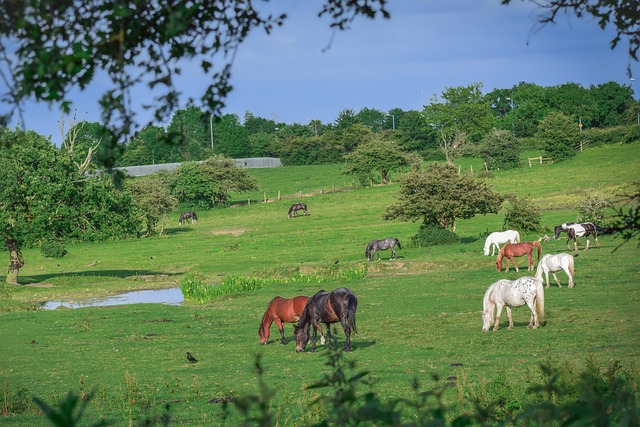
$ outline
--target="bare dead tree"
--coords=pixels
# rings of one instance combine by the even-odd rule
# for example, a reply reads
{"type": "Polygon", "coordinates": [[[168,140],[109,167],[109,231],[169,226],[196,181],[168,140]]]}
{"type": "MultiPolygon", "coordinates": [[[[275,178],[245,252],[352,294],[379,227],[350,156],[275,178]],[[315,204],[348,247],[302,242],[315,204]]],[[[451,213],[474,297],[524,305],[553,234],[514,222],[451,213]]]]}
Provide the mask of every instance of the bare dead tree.
{"type": "Polygon", "coordinates": [[[453,160],[462,154],[462,149],[466,142],[468,137],[468,133],[455,129],[452,130],[440,129],[440,139],[438,143],[440,149],[444,155],[448,165],[453,165],[453,160]]]}

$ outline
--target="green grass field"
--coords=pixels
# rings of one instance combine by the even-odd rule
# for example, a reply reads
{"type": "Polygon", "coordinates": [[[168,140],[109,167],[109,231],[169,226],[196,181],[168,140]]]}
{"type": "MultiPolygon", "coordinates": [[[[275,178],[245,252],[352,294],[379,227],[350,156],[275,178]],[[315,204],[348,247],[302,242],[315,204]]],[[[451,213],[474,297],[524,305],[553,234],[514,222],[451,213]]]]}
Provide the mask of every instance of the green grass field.
{"type": "MultiPolygon", "coordinates": [[[[353,352],[344,356],[375,379],[374,390],[382,396],[411,396],[413,379],[428,387],[432,374],[457,378],[445,398],[463,412],[473,398],[488,400],[502,398],[515,408],[525,400],[527,387],[541,379],[539,365],[546,362],[573,372],[589,364],[604,370],[617,360],[638,384],[640,352],[640,296],[637,242],[630,242],[613,251],[622,241],[609,235],[600,238],[601,248],[580,252],[576,259],[576,288],[552,287],[545,292],[546,326],[528,331],[529,311],[525,308],[514,309],[515,330],[507,330],[505,312],[499,332],[481,333],[482,296],[489,285],[501,278],[515,279],[527,272],[496,273],[493,257],[483,257],[481,233],[501,229],[503,214],[476,217],[457,224],[462,243],[428,248],[412,248],[408,243],[420,224],[384,221],[380,215],[394,200],[398,184],[345,191],[352,183],[335,165],[252,170],[261,190],[252,195],[234,195],[236,207],[199,212],[199,223],[177,226],[178,212],[171,217],[163,237],[67,246],[69,253],[60,259],[44,259],[38,250],[25,250],[20,280],[25,286],[0,286],[0,373],[3,426],[48,425],[31,400],[34,395],[54,404],[70,390],[80,393],[95,392],[85,417],[95,421],[102,416],[118,425],[138,425],[146,416],[160,413],[169,403],[172,425],[221,425],[222,400],[259,391],[255,360],[260,354],[266,385],[276,391],[271,403],[280,425],[311,425],[321,419],[323,406],[311,403],[322,391],[307,388],[328,372],[326,346],[319,346],[316,353],[295,354],[292,325],[286,327],[287,346],[277,343],[278,330],[272,325],[270,345],[259,346],[257,330],[264,310],[274,296],[312,295],[321,288],[349,287],[358,295],[357,332],[352,338],[353,352]],[[269,277],[367,267],[367,278],[348,282],[312,283],[273,286],[203,304],[186,303],[181,306],[150,304],[48,311],[32,309],[41,301],[62,299],[78,299],[133,290],[177,287],[186,272],[198,272],[215,285],[226,275],[269,277]],[[382,252],[382,262],[365,262],[364,247],[371,239],[395,236],[404,243],[397,260],[389,261],[389,252],[382,252]],[[310,216],[287,219],[288,206],[299,199],[309,205],[310,216]],[[198,357],[198,364],[187,363],[186,350],[198,357]],[[260,203],[264,196],[275,199],[279,190],[284,200],[260,203]]],[[[624,192],[632,181],[640,179],[640,144],[591,148],[568,162],[494,173],[487,182],[500,193],[513,192],[543,208],[543,224],[548,227],[576,219],[575,205],[591,191],[613,196],[624,192]]],[[[545,254],[566,251],[565,240],[542,242],[545,254]]],[[[478,170],[482,163],[462,158],[462,167],[478,170]]],[[[538,234],[522,235],[525,240],[538,239],[538,234]]],[[[341,329],[337,334],[339,346],[344,342],[341,329]]],[[[226,422],[238,426],[239,417],[226,422]]],[[[566,284],[565,274],[557,275],[566,284]]]]}

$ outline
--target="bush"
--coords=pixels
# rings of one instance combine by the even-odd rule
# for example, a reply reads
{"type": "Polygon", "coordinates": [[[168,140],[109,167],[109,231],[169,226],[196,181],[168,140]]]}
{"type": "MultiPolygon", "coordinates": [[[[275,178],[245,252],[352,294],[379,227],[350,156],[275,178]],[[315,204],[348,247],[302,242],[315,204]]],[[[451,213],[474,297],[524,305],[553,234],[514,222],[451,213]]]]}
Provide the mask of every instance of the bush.
{"type": "Polygon", "coordinates": [[[510,205],[508,208],[504,218],[503,229],[512,229],[520,231],[541,231],[541,221],[542,217],[538,208],[536,207],[526,198],[518,199],[514,196],[509,196],[510,205]]]}
{"type": "Polygon", "coordinates": [[[40,250],[43,256],[49,258],[60,258],[64,256],[67,252],[64,243],[59,241],[45,241],[41,243],[40,250]]]}
{"type": "Polygon", "coordinates": [[[628,144],[633,142],[640,141],[640,125],[635,125],[627,127],[627,130],[624,135],[621,142],[625,144],[628,144]]]}
{"type": "Polygon", "coordinates": [[[417,234],[410,239],[413,245],[417,247],[425,247],[443,244],[456,243],[460,241],[460,238],[454,233],[435,224],[422,224],[417,234]]]}
{"type": "Polygon", "coordinates": [[[588,222],[599,223],[605,218],[606,209],[610,206],[610,202],[605,198],[599,195],[589,194],[582,202],[575,206],[575,208],[578,212],[579,216],[578,220],[581,222],[588,222]]]}

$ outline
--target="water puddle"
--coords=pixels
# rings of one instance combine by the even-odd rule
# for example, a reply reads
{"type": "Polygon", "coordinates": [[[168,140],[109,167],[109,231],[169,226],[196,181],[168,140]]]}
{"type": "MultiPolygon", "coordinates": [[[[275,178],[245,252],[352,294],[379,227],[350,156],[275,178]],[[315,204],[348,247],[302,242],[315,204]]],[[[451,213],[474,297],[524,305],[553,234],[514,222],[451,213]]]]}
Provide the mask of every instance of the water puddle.
{"type": "Polygon", "coordinates": [[[169,288],[171,289],[149,290],[133,291],[113,296],[101,298],[93,298],[81,300],[70,300],[48,301],[41,304],[40,308],[46,310],[54,310],[61,307],[74,308],[109,306],[149,303],[158,303],[170,305],[180,305],[184,300],[182,292],[180,288],[169,288]]]}

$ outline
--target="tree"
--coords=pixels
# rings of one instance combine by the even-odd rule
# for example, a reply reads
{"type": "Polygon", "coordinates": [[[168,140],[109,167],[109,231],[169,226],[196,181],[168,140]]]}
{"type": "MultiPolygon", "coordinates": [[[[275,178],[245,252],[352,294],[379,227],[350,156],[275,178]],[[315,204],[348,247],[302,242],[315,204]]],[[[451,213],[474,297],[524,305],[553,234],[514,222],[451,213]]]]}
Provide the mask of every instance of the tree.
{"type": "Polygon", "coordinates": [[[345,161],[344,174],[357,176],[362,184],[373,183],[373,176],[376,171],[380,173],[383,183],[387,183],[390,179],[391,172],[400,170],[409,165],[410,161],[408,155],[401,151],[395,142],[389,139],[376,138],[369,142],[361,145],[352,152],[344,156],[345,161]]]}
{"type": "Polygon", "coordinates": [[[202,165],[205,175],[213,179],[217,186],[216,197],[217,203],[222,205],[227,203],[230,192],[235,192],[242,193],[250,191],[258,191],[257,181],[247,173],[246,169],[240,168],[232,159],[221,156],[215,156],[206,160],[202,165]]]}
{"type": "Polygon", "coordinates": [[[367,108],[365,107],[360,110],[357,115],[361,123],[369,128],[374,132],[377,132],[383,129],[385,122],[385,113],[379,110],[367,108]]]}
{"type": "Polygon", "coordinates": [[[33,132],[0,128],[0,145],[9,147],[0,150],[0,239],[4,240],[8,248],[10,260],[6,283],[18,284],[19,271],[25,264],[20,248],[36,245],[43,241],[55,241],[67,238],[82,240],[98,240],[114,237],[120,238],[135,235],[137,225],[131,213],[131,201],[129,193],[117,192],[109,175],[92,178],[84,177],[67,150],[56,148],[45,138],[33,132]]]}
{"type": "Polygon", "coordinates": [[[477,83],[464,87],[445,88],[441,96],[444,102],[440,102],[436,96],[432,97],[431,104],[424,107],[423,114],[428,125],[439,131],[445,128],[450,129],[455,129],[468,134],[470,143],[479,142],[494,125],[494,119],[492,115],[491,104],[482,93],[482,83],[477,83]]]}
{"type": "Polygon", "coordinates": [[[457,218],[468,219],[478,214],[497,213],[503,201],[502,197],[487,186],[485,182],[467,174],[459,175],[455,167],[433,163],[425,172],[412,172],[403,177],[400,189],[397,195],[398,202],[388,207],[383,215],[384,219],[420,220],[425,224],[436,224],[445,229],[449,228],[455,233],[457,218]]]}
{"type": "Polygon", "coordinates": [[[561,161],[569,158],[575,156],[575,148],[579,142],[580,134],[577,122],[563,113],[551,112],[540,122],[536,136],[542,143],[543,147],[548,155],[555,161],[561,161]]]}
{"type": "Polygon", "coordinates": [[[129,183],[129,188],[134,196],[134,202],[145,225],[145,235],[149,236],[157,233],[162,235],[164,226],[158,232],[157,228],[161,221],[165,221],[167,215],[173,211],[178,203],[177,199],[170,194],[168,187],[164,179],[160,176],[156,174],[149,177],[135,180],[129,183]]]}
{"type": "Polygon", "coordinates": [[[197,107],[190,107],[177,111],[173,116],[167,129],[167,133],[173,136],[172,142],[176,144],[181,152],[181,161],[198,160],[204,160],[213,154],[211,144],[209,116],[197,107]]]}
{"type": "Polygon", "coordinates": [[[484,140],[476,149],[477,154],[484,160],[488,168],[493,169],[513,169],[519,167],[520,161],[520,156],[521,148],[516,138],[511,132],[507,131],[495,129],[487,135],[484,140]]]}
{"type": "Polygon", "coordinates": [[[440,129],[439,134],[440,139],[439,139],[438,143],[440,150],[444,156],[447,164],[453,166],[453,160],[461,155],[468,138],[468,134],[456,128],[452,128],[450,129],[440,129]]]}
{"type": "MultiPolygon", "coordinates": [[[[236,52],[250,32],[260,29],[268,33],[285,22],[286,14],[273,15],[255,8],[250,0],[222,0],[208,3],[206,8],[201,3],[178,0],[162,3],[145,1],[115,2],[107,0],[92,1],[64,0],[55,2],[27,0],[3,2],[0,12],[0,57],[8,71],[2,75],[9,87],[2,99],[11,109],[2,115],[0,125],[5,124],[14,113],[21,111],[23,101],[32,98],[41,101],[60,104],[68,115],[70,107],[69,94],[75,89],[84,89],[95,80],[107,78],[111,83],[100,98],[104,123],[110,127],[116,137],[128,135],[135,127],[134,116],[138,105],[132,102],[132,89],[145,85],[155,97],[154,102],[144,107],[154,111],[156,121],[165,123],[179,105],[182,94],[174,84],[174,77],[180,74],[185,62],[194,62],[211,79],[200,97],[208,113],[220,116],[226,97],[232,89],[231,80],[233,60],[236,52]]],[[[379,16],[389,18],[385,0],[352,1],[348,0],[325,0],[318,15],[329,17],[331,28],[346,30],[352,21],[361,16],[374,19],[379,16]]],[[[190,98],[188,105],[195,104],[190,98]]]]}

